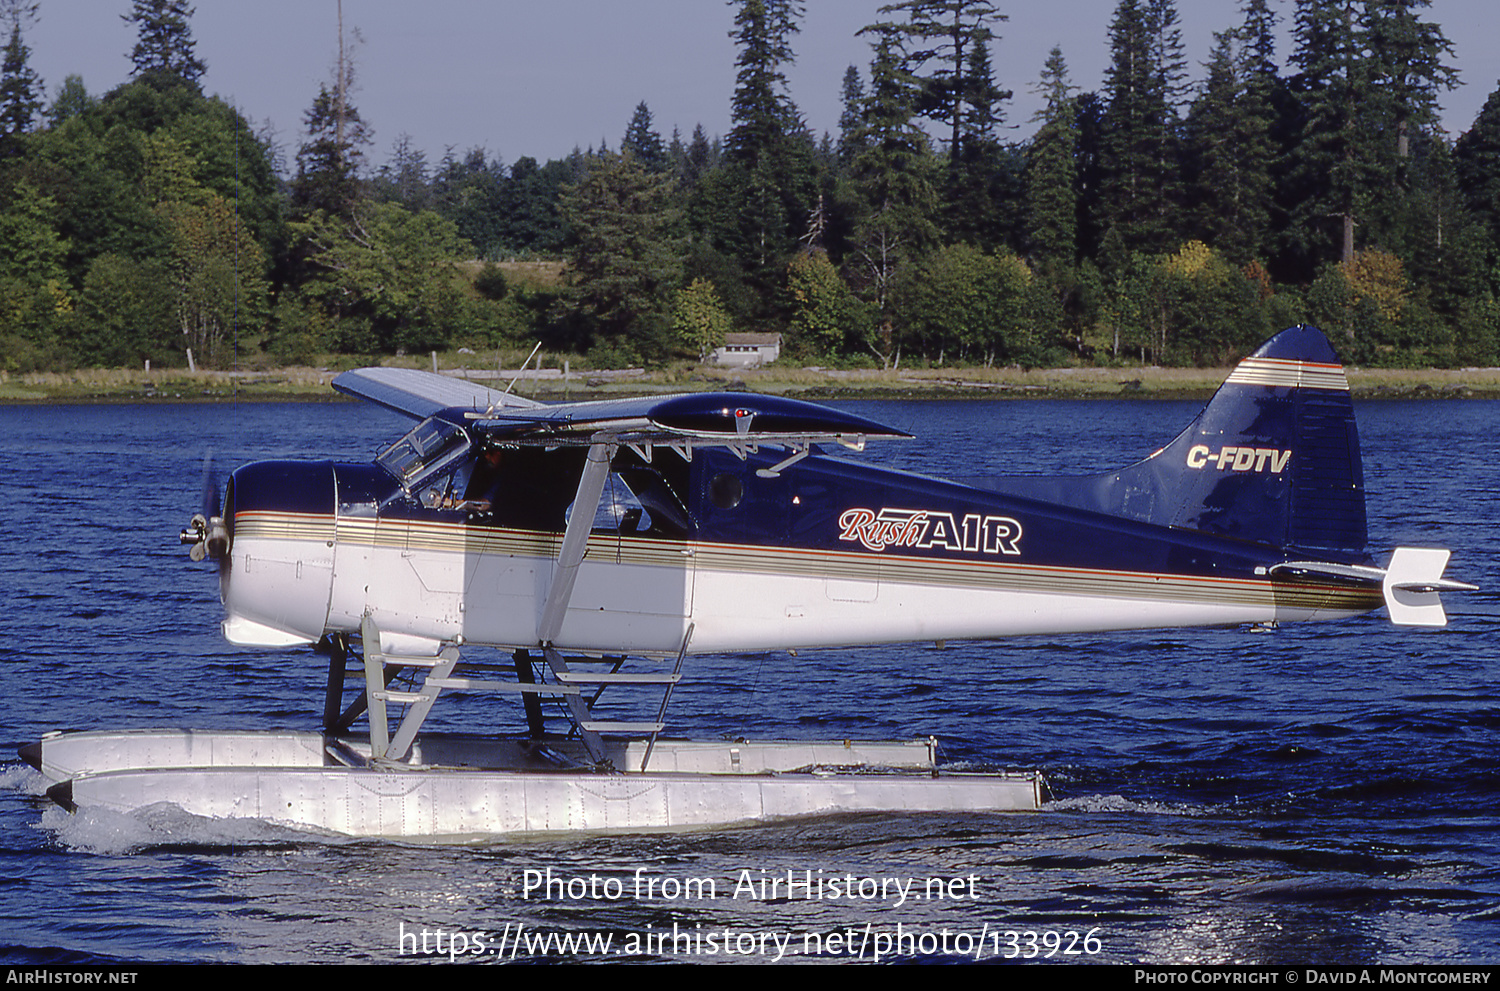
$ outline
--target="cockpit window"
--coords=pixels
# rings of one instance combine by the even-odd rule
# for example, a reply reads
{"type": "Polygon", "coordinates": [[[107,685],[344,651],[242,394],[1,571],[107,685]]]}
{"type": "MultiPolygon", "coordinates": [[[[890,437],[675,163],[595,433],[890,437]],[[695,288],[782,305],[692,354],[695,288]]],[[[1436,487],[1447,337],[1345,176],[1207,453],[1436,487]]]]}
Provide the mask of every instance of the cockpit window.
{"type": "Polygon", "coordinates": [[[408,493],[418,487],[426,480],[453,468],[468,452],[470,443],[464,431],[450,424],[429,417],[379,455],[376,460],[379,465],[392,474],[408,493]]]}

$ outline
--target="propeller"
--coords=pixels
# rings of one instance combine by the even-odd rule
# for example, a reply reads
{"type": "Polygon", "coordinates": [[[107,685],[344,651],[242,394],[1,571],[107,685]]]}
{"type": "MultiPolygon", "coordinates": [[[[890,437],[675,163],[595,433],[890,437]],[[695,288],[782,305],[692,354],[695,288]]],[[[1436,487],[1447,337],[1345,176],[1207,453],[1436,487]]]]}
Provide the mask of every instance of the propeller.
{"type": "Polygon", "coordinates": [[[180,532],[179,539],[182,544],[190,545],[190,559],[199,563],[207,557],[219,560],[226,556],[229,548],[229,534],[220,510],[217,480],[212,468],[212,450],[205,453],[202,480],[202,488],[199,512],[194,514],[187,528],[180,532]]]}

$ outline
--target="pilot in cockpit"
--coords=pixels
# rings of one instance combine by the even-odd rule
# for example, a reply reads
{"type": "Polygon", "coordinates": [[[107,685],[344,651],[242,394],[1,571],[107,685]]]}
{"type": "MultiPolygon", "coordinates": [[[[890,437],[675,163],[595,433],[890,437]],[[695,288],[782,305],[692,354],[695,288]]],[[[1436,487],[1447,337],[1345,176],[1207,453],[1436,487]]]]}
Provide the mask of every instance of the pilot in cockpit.
{"type": "Polygon", "coordinates": [[[504,474],[502,469],[503,453],[502,448],[493,447],[483,450],[475,464],[464,493],[463,501],[458,507],[473,512],[490,512],[499,500],[504,480],[504,474]]]}

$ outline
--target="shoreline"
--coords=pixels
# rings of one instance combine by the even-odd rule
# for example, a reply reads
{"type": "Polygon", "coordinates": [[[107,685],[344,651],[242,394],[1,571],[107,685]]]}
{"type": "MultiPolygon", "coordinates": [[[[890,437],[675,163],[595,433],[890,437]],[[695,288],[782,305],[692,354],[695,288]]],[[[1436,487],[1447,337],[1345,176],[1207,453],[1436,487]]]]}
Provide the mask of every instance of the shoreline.
{"type": "MultiPolygon", "coordinates": [[[[1231,369],[1142,367],[1070,367],[1027,371],[1015,368],[948,368],[900,370],[837,370],[821,368],[725,369],[711,368],[647,373],[640,369],[577,372],[566,377],[554,368],[520,374],[445,369],[444,374],[505,387],[515,378],[515,392],[550,402],[685,392],[745,391],[813,400],[846,399],[1113,399],[1208,400],[1231,369]]],[[[272,371],[217,371],[97,369],[66,373],[0,374],[0,405],[183,402],[291,402],[346,401],[328,385],[339,371],[319,368],[285,368],[272,371]]],[[[1355,399],[1500,399],[1500,368],[1430,369],[1345,369],[1355,399]]]]}

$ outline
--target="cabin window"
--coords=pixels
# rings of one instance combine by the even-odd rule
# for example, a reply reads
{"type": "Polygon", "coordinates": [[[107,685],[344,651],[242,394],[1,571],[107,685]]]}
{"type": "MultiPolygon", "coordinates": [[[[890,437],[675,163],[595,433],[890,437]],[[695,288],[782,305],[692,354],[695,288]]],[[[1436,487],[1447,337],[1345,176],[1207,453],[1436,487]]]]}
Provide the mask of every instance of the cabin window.
{"type": "Polygon", "coordinates": [[[710,497],[715,506],[724,510],[732,509],[739,505],[744,496],[744,489],[742,481],[735,475],[728,473],[721,473],[713,477],[710,483],[710,497]]]}
{"type": "MultiPolygon", "coordinates": [[[[595,511],[591,529],[628,534],[647,531],[653,526],[652,517],[646,511],[642,503],[619,473],[611,472],[603,489],[599,503],[595,511]]],[[[565,513],[565,518],[570,519],[575,506],[570,504],[565,513]]]]}
{"type": "MultiPolygon", "coordinates": [[[[619,479],[627,486],[635,501],[642,507],[643,516],[634,529],[660,536],[686,538],[691,527],[684,501],[678,489],[686,485],[687,463],[673,457],[660,459],[653,465],[645,465],[631,452],[617,464],[619,479]]],[[[621,526],[630,533],[629,518],[622,518],[621,526]]]]}

